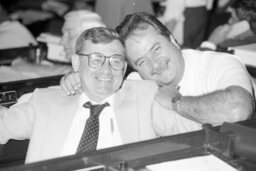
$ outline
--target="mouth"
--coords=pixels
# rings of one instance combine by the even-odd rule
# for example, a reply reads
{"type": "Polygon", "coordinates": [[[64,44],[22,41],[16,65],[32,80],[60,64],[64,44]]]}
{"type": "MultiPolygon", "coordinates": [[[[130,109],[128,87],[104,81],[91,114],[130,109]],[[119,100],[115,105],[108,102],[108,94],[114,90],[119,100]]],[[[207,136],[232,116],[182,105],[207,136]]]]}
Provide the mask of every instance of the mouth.
{"type": "Polygon", "coordinates": [[[111,78],[100,77],[96,77],[97,80],[101,81],[105,81],[106,82],[111,81],[111,78]]]}

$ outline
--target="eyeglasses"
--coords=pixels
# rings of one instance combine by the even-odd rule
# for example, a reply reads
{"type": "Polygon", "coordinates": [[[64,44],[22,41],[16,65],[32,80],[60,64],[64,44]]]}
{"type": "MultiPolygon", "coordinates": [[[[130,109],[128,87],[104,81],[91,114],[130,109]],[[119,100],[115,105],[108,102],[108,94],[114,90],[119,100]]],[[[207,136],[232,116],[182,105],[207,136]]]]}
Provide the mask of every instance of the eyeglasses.
{"type": "Polygon", "coordinates": [[[87,56],[88,58],[88,63],[91,68],[97,69],[101,67],[102,67],[106,60],[106,58],[109,58],[109,62],[112,69],[117,70],[122,70],[125,66],[126,62],[125,58],[121,55],[115,54],[110,56],[106,56],[100,53],[83,54],[77,53],[77,55],[83,56],[87,56]]]}

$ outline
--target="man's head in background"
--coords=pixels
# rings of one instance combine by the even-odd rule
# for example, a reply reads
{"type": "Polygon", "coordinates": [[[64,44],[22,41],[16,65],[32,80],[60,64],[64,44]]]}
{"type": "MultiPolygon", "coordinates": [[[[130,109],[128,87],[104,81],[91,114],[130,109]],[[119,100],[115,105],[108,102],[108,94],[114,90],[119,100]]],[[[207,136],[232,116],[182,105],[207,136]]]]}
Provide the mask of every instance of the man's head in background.
{"type": "Polygon", "coordinates": [[[75,10],[77,11],[72,11],[66,14],[64,18],[65,18],[65,22],[63,27],[62,29],[63,35],[61,40],[61,44],[63,47],[66,58],[71,60],[72,56],[75,52],[75,44],[77,39],[81,33],[85,30],[95,27],[105,27],[105,25],[103,22],[101,18],[98,14],[88,10],[75,10]]]}
{"type": "Polygon", "coordinates": [[[256,34],[256,1],[254,0],[235,0],[231,5],[229,10],[231,11],[231,17],[229,21],[229,24],[233,24],[240,21],[244,20],[248,21],[249,24],[252,31],[256,34]]]}

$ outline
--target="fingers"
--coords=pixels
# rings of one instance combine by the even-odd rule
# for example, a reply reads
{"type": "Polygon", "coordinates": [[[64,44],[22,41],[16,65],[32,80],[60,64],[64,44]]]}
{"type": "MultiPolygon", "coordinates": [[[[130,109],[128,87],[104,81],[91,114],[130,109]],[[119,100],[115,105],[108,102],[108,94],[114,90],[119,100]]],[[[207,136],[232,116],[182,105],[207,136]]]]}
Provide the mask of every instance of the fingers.
{"type": "Polygon", "coordinates": [[[79,72],[72,72],[72,76],[71,74],[72,78],[71,80],[70,80],[72,84],[73,88],[74,86],[75,91],[79,92],[80,94],[82,90],[81,88],[81,84],[79,74],[79,72]]]}
{"type": "Polygon", "coordinates": [[[165,96],[169,97],[171,99],[174,97],[178,96],[176,95],[181,95],[179,91],[180,87],[178,86],[179,87],[175,86],[162,86],[164,87],[159,87],[158,92],[164,95],[165,96]]]}
{"type": "Polygon", "coordinates": [[[173,101],[176,97],[177,100],[177,98],[182,96],[180,92],[179,91],[180,87],[178,86],[166,86],[164,87],[159,87],[157,94],[156,92],[155,100],[163,107],[168,109],[177,111],[177,108],[176,110],[174,103],[173,105],[173,101]]]}
{"type": "Polygon", "coordinates": [[[67,86],[65,82],[65,76],[66,78],[65,74],[61,79],[60,82],[60,86],[61,88],[64,92],[65,93],[69,96],[71,95],[71,91],[67,88],[67,86]]]}
{"type": "Polygon", "coordinates": [[[68,95],[75,95],[77,93],[82,93],[82,91],[79,77],[79,73],[77,72],[72,72],[66,75],[61,78],[60,85],[63,91],[68,95]]]}

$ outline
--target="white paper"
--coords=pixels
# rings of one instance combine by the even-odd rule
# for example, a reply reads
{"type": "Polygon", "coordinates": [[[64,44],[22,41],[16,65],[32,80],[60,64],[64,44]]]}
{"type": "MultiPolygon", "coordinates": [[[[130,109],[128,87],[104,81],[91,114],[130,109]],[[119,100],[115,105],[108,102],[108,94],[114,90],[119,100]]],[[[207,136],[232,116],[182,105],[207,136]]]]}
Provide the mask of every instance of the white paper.
{"type": "Polygon", "coordinates": [[[244,45],[233,47],[228,48],[231,50],[234,50],[234,54],[238,57],[240,61],[246,65],[256,66],[256,43],[252,44],[244,45]]]}
{"type": "Polygon", "coordinates": [[[190,158],[172,161],[155,164],[146,166],[146,168],[151,170],[152,171],[236,171],[238,170],[234,168],[228,164],[216,157],[212,155],[206,155],[208,156],[203,156],[190,158]]]}
{"type": "Polygon", "coordinates": [[[244,21],[241,21],[232,25],[231,31],[227,34],[227,38],[230,39],[234,38],[239,35],[249,30],[250,30],[250,28],[249,24],[246,20],[242,20],[244,21]]]}

